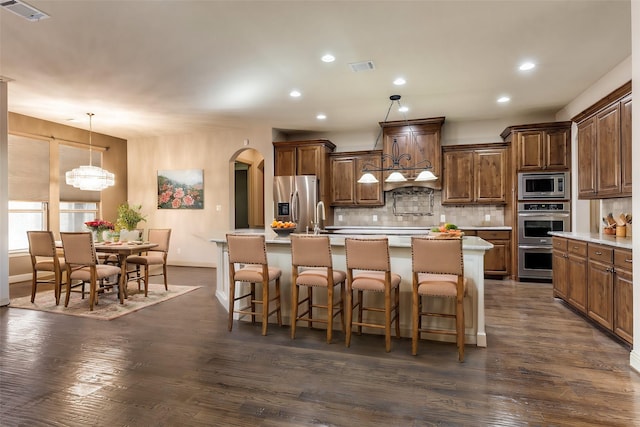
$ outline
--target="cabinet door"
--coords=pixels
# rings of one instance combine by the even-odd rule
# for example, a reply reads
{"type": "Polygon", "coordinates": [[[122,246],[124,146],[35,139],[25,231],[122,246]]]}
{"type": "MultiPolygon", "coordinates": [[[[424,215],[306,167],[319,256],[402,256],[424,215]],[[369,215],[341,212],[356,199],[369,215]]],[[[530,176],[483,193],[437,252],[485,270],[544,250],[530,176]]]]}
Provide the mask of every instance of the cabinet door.
{"type": "MultiPolygon", "coordinates": [[[[435,189],[442,189],[442,181],[441,176],[442,172],[441,161],[440,131],[431,129],[425,129],[418,127],[414,131],[414,150],[412,156],[413,164],[417,167],[424,167],[430,163],[431,165],[431,172],[438,177],[438,181],[433,181],[431,187],[435,189]]],[[[413,173],[414,178],[421,172],[418,170],[413,173]]]]}
{"type": "Polygon", "coordinates": [[[296,147],[279,147],[275,149],[275,165],[274,176],[289,176],[296,175],[296,147]]]}
{"type": "Polygon", "coordinates": [[[588,265],[588,294],[587,296],[588,316],[609,330],[613,330],[613,274],[611,265],[589,260],[588,265]]]}
{"type": "Polygon", "coordinates": [[[597,172],[596,176],[597,180],[597,193],[598,197],[614,195],[619,194],[621,188],[620,181],[621,177],[620,152],[620,104],[615,104],[604,110],[596,115],[596,156],[597,172]]]}
{"type": "MultiPolygon", "coordinates": [[[[382,163],[380,154],[374,154],[370,155],[364,155],[355,157],[355,168],[354,172],[355,192],[355,201],[356,205],[380,206],[384,206],[384,200],[382,188],[382,172],[372,172],[374,176],[378,179],[378,183],[370,183],[366,184],[358,183],[357,181],[365,164],[373,166],[375,168],[379,169],[382,163]]],[[[333,175],[334,182],[339,179],[337,175],[333,175]]]]}
{"type": "Polygon", "coordinates": [[[485,252],[484,265],[484,273],[487,275],[509,275],[510,255],[510,241],[506,240],[486,240],[494,245],[493,248],[485,252]]]}
{"type": "Polygon", "coordinates": [[[322,157],[324,153],[323,147],[317,146],[303,146],[297,148],[296,158],[297,162],[297,175],[318,175],[320,180],[320,177],[322,169],[322,157]]]}
{"type": "Polygon", "coordinates": [[[633,343],[633,288],[632,273],[627,270],[617,269],[614,281],[614,333],[622,338],[629,343],[633,343]]]}
{"type": "Polygon", "coordinates": [[[630,95],[621,101],[621,184],[621,192],[626,195],[631,195],[632,189],[632,114],[632,100],[630,95]]]}
{"type": "Polygon", "coordinates": [[[567,290],[568,286],[567,282],[568,262],[568,257],[566,252],[557,250],[553,250],[552,255],[552,276],[554,296],[567,300],[567,290]]]}
{"type": "Polygon", "coordinates": [[[534,131],[523,131],[517,133],[518,167],[518,171],[541,171],[544,167],[543,159],[544,141],[543,137],[544,132],[540,130],[534,131]]]}
{"type": "Polygon", "coordinates": [[[579,124],[578,129],[577,141],[578,149],[578,197],[584,199],[596,197],[596,168],[597,167],[595,150],[596,146],[596,127],[595,116],[579,124]]]}
{"type": "Polygon", "coordinates": [[[569,254],[567,260],[567,274],[566,278],[567,286],[567,299],[570,304],[581,312],[586,313],[587,311],[587,259],[583,256],[578,256],[569,254]]]}
{"type": "MultiPolygon", "coordinates": [[[[384,138],[383,152],[391,156],[389,157],[385,157],[383,165],[385,169],[393,166],[406,167],[410,167],[414,164],[415,160],[413,153],[413,146],[410,132],[404,132],[398,129],[385,129],[384,138]],[[397,161],[397,166],[392,162],[391,157],[392,157],[397,161]]],[[[402,174],[404,174],[406,178],[411,179],[416,177],[414,171],[408,171],[402,174]]],[[[382,178],[386,180],[393,171],[385,171],[382,178]]]]}
{"type": "Polygon", "coordinates": [[[357,178],[354,175],[355,168],[354,163],[354,158],[350,157],[345,158],[332,158],[330,165],[331,174],[333,178],[332,180],[331,203],[333,205],[351,205],[355,203],[355,187],[354,183],[357,178]]]}
{"type": "Polygon", "coordinates": [[[442,203],[469,203],[474,201],[474,175],[473,170],[474,158],[473,151],[445,151],[443,154],[443,186],[442,203]]]}
{"type": "Polygon", "coordinates": [[[479,150],[474,153],[474,178],[475,193],[474,197],[477,202],[498,204],[506,202],[506,149],[500,149],[498,150],[479,150]]]}
{"type": "Polygon", "coordinates": [[[544,155],[544,161],[543,168],[547,170],[569,170],[570,166],[570,129],[555,129],[544,132],[544,145],[543,149],[544,155]]]}

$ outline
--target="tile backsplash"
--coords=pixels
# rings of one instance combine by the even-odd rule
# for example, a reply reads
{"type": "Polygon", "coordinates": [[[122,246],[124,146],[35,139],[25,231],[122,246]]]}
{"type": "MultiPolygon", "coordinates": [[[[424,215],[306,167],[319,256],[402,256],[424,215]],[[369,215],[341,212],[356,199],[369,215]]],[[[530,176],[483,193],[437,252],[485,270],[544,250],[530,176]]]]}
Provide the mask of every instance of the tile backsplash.
{"type": "Polygon", "coordinates": [[[433,196],[433,206],[426,193],[420,193],[413,195],[404,195],[396,199],[396,213],[394,214],[394,203],[392,192],[385,192],[385,205],[381,207],[335,207],[334,212],[334,226],[362,226],[427,227],[442,224],[441,216],[444,215],[444,222],[452,223],[462,226],[504,226],[504,207],[500,205],[475,205],[453,206],[441,204],[442,191],[434,191],[433,196]]]}

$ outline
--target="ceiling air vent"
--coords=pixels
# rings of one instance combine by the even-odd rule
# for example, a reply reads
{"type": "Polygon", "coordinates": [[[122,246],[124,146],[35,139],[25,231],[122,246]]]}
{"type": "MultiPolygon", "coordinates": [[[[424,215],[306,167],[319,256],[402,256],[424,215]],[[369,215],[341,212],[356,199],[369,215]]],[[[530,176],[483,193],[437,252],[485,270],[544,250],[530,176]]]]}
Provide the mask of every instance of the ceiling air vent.
{"type": "Polygon", "coordinates": [[[0,7],[1,7],[32,22],[36,22],[42,19],[49,18],[49,15],[21,1],[17,0],[10,0],[6,1],[0,0],[0,7]]]}
{"type": "Polygon", "coordinates": [[[375,69],[375,65],[374,65],[373,61],[369,60],[367,61],[366,61],[351,63],[349,65],[352,71],[355,72],[370,71],[375,69]]]}

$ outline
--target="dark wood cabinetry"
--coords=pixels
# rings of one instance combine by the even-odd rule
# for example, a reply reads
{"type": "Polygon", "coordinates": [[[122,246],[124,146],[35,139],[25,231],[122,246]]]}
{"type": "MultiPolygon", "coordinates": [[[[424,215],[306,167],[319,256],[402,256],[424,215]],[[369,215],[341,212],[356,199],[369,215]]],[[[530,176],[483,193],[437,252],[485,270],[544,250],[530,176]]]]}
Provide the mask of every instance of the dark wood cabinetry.
{"type": "Polygon", "coordinates": [[[493,244],[495,246],[485,253],[484,266],[484,273],[488,276],[508,276],[511,272],[510,268],[511,264],[511,231],[505,230],[477,230],[477,236],[493,244]]]}
{"type": "Polygon", "coordinates": [[[443,181],[442,204],[505,204],[507,200],[507,187],[508,153],[506,144],[483,144],[479,145],[451,146],[443,148],[443,181]]]}
{"type": "Polygon", "coordinates": [[[333,153],[330,156],[330,171],[332,178],[331,205],[336,206],[383,206],[384,200],[382,189],[382,172],[372,172],[379,182],[375,183],[362,184],[357,182],[361,175],[364,165],[369,165],[379,169],[381,166],[381,150],[374,151],[333,153]]]}
{"type": "MultiPolygon", "coordinates": [[[[383,129],[383,151],[385,155],[396,157],[403,154],[408,154],[410,158],[401,160],[400,166],[420,168],[430,163],[432,173],[438,177],[436,181],[418,182],[414,184],[421,186],[426,186],[436,189],[441,189],[442,185],[441,172],[441,129],[445,120],[444,116],[435,118],[420,119],[405,121],[393,121],[380,123],[383,129]],[[394,154],[394,141],[398,151],[394,154]]],[[[403,173],[408,180],[414,180],[421,170],[409,170],[403,173]]],[[[387,191],[397,187],[397,184],[385,182],[383,190],[387,191]]],[[[391,166],[390,156],[385,158],[383,165],[386,168],[391,166]]],[[[384,172],[383,179],[387,178],[391,172],[384,172]]]]}
{"type": "MultiPolygon", "coordinates": [[[[331,141],[320,139],[318,140],[293,141],[281,142],[273,142],[274,150],[274,176],[280,176],[303,175],[316,175],[318,179],[319,191],[319,197],[328,208],[330,204],[331,188],[331,175],[329,169],[329,154],[335,150],[335,146],[331,141]]],[[[332,212],[329,208],[327,212],[327,225],[332,224],[332,212]]]]}
{"type": "Polygon", "coordinates": [[[630,81],[572,119],[578,124],[578,197],[582,199],[594,199],[631,196],[632,187],[631,126],[631,86],[630,81]]]}
{"type": "Polygon", "coordinates": [[[633,313],[632,254],[630,250],[605,245],[558,237],[553,237],[553,282],[554,296],[561,298],[578,311],[628,343],[633,342],[633,313]]]}
{"type": "Polygon", "coordinates": [[[513,126],[506,128],[501,135],[505,141],[512,141],[515,157],[516,172],[547,171],[566,171],[571,169],[571,150],[571,122],[565,122],[558,122],[513,126]]]}

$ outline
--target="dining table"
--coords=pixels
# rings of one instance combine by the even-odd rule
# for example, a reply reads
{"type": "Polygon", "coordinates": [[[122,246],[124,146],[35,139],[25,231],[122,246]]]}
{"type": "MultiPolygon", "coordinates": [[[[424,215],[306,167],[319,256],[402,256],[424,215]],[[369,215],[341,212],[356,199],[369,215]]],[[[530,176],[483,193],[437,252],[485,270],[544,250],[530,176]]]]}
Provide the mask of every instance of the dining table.
{"type": "Polygon", "coordinates": [[[133,241],[127,242],[95,242],[94,245],[96,252],[112,254],[117,255],[117,262],[121,269],[120,277],[119,292],[119,296],[121,304],[125,303],[123,298],[127,298],[127,257],[134,254],[139,254],[159,245],[157,243],[133,241]]]}

